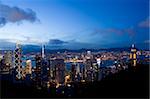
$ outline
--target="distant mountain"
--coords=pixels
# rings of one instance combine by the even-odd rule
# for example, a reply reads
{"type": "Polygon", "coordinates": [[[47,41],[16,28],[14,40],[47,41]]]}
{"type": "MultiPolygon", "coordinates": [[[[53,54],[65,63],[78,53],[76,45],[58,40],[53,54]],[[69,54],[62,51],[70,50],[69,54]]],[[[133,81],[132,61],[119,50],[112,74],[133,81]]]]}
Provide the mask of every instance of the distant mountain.
{"type": "Polygon", "coordinates": [[[41,47],[37,45],[22,45],[22,50],[24,54],[29,53],[36,52],[40,52],[41,51],[41,47]]]}
{"type": "Polygon", "coordinates": [[[15,47],[15,43],[9,42],[6,40],[0,39],[0,50],[13,50],[15,47]]]}
{"type": "MultiPolygon", "coordinates": [[[[128,47],[124,47],[118,48],[120,47],[112,48],[96,48],[94,47],[90,48],[86,48],[86,46],[80,47],[77,48],[77,44],[74,48],[73,45],[71,47],[67,46],[60,46],[46,45],[46,52],[49,53],[66,52],[64,51],[73,52],[84,52],[88,51],[88,50],[93,52],[102,51],[130,51],[130,46],[128,47]]],[[[41,52],[41,46],[39,45],[22,45],[22,49],[24,54],[29,53],[34,53],[41,52]]],[[[15,43],[8,42],[3,40],[1,40],[0,43],[0,50],[14,50],[15,46],[15,43]]],[[[136,46],[139,50],[149,50],[149,43],[137,43],[136,46]]]]}
{"type": "MultiPolygon", "coordinates": [[[[45,49],[46,53],[55,53],[60,52],[60,53],[68,51],[66,52],[85,52],[89,51],[93,52],[104,51],[130,51],[130,48],[110,48],[108,49],[79,49],[75,50],[69,49],[45,49]]],[[[22,50],[23,48],[23,52],[24,54],[33,52],[38,53],[36,52],[41,52],[41,47],[39,46],[33,46],[29,45],[31,46],[23,46],[22,50]]]]}

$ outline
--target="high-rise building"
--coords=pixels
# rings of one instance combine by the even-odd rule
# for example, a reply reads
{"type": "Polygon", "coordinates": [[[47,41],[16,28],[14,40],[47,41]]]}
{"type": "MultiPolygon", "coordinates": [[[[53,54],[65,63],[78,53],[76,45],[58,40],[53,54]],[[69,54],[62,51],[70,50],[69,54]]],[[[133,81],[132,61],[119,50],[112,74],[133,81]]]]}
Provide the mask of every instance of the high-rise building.
{"type": "Polygon", "coordinates": [[[26,83],[26,84],[30,85],[31,84],[32,72],[32,65],[31,60],[26,60],[26,65],[24,69],[22,70],[24,70],[23,73],[23,79],[26,83]]]}
{"type": "Polygon", "coordinates": [[[27,60],[26,62],[25,73],[28,74],[32,74],[32,67],[31,60],[27,60]]]}
{"type": "Polygon", "coordinates": [[[80,65],[81,64],[77,63],[76,68],[76,72],[77,74],[80,73],[80,65]]]}
{"type": "Polygon", "coordinates": [[[137,50],[138,49],[136,49],[134,44],[132,44],[130,56],[131,64],[134,66],[136,66],[137,60],[137,53],[136,55],[137,50]]]}
{"type": "Polygon", "coordinates": [[[8,68],[12,68],[12,51],[6,51],[4,55],[4,61],[7,67],[8,66],[10,67],[8,68]]]}
{"type": "Polygon", "coordinates": [[[1,69],[0,69],[2,74],[9,74],[10,73],[10,69],[12,69],[12,51],[10,50],[6,50],[8,51],[4,51],[4,55],[1,61],[1,69]]]}
{"type": "Polygon", "coordinates": [[[43,60],[45,57],[45,45],[42,45],[42,52],[41,50],[42,54],[41,52],[42,56],[43,60]]]}
{"type": "Polygon", "coordinates": [[[92,51],[87,51],[86,59],[92,59],[93,57],[92,53],[90,52],[92,51]]]}
{"type": "Polygon", "coordinates": [[[97,60],[94,58],[90,59],[86,59],[85,65],[86,77],[85,76],[86,80],[87,81],[91,81],[98,80],[98,72],[99,68],[98,67],[97,60]]]}
{"type": "Polygon", "coordinates": [[[41,69],[42,83],[43,86],[47,87],[47,84],[50,80],[50,68],[49,61],[45,60],[47,59],[42,59],[41,69]]]}
{"type": "Polygon", "coordinates": [[[41,86],[42,81],[41,83],[42,80],[41,77],[41,72],[42,60],[41,55],[36,55],[35,57],[36,67],[34,71],[35,73],[35,82],[37,87],[40,88],[41,86]]]}
{"type": "Polygon", "coordinates": [[[98,75],[99,77],[98,71],[99,73],[100,68],[98,68],[98,64],[95,62],[94,64],[93,62],[93,66],[92,77],[92,81],[98,81],[98,75]]]}
{"type": "Polygon", "coordinates": [[[87,59],[86,62],[85,66],[86,76],[86,81],[92,81],[92,70],[93,68],[92,63],[92,59],[87,59]]]}
{"type": "Polygon", "coordinates": [[[75,81],[76,69],[75,64],[71,64],[71,80],[74,81],[75,81]]]}
{"type": "Polygon", "coordinates": [[[64,84],[65,78],[65,66],[64,59],[53,59],[55,60],[51,60],[51,68],[53,71],[53,78],[55,79],[56,83],[62,84],[63,82],[64,84]]]}
{"type": "Polygon", "coordinates": [[[16,48],[14,52],[14,60],[15,72],[16,72],[15,76],[17,80],[18,80],[22,79],[22,75],[23,77],[22,72],[22,60],[21,59],[22,55],[21,46],[18,42],[16,45],[16,48]]]}
{"type": "Polygon", "coordinates": [[[84,83],[86,76],[85,68],[85,65],[84,65],[81,71],[81,78],[84,83]]]}
{"type": "Polygon", "coordinates": [[[99,58],[95,59],[97,60],[98,67],[100,68],[101,64],[101,59],[99,58]]]}

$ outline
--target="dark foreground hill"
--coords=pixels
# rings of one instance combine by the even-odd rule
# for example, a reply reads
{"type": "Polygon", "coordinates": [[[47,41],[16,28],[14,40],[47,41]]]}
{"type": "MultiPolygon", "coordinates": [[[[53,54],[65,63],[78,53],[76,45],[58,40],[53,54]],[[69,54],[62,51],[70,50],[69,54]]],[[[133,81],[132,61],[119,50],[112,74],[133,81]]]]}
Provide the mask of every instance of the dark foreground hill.
{"type": "Polygon", "coordinates": [[[101,81],[100,82],[84,83],[75,83],[73,88],[71,90],[67,88],[64,94],[56,94],[56,90],[55,88],[51,88],[48,94],[47,89],[37,90],[34,87],[30,86],[26,86],[23,84],[17,84],[15,85],[10,82],[6,80],[1,80],[1,97],[3,98],[7,97],[7,98],[11,97],[15,98],[19,97],[17,98],[35,97],[33,98],[44,97],[67,97],[69,96],[64,96],[68,94],[67,92],[72,93],[72,96],[69,97],[84,97],[88,98],[93,97],[98,98],[96,97],[103,98],[145,98],[149,98],[149,65],[144,65],[140,64],[135,68],[131,68],[128,70],[122,71],[116,74],[110,75],[105,78],[101,81]]]}

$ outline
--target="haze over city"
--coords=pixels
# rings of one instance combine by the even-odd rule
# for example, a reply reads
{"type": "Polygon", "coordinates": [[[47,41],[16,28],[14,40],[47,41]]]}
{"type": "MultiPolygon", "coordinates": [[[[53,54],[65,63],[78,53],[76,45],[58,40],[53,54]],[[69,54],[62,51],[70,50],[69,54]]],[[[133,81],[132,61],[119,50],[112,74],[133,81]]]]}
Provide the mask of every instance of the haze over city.
{"type": "Polygon", "coordinates": [[[60,48],[58,49],[65,48],[71,49],[90,48],[101,48],[124,47],[129,47],[133,42],[137,46],[141,48],[146,48],[149,43],[149,4],[149,0],[106,0],[108,1],[102,0],[62,0],[43,0],[27,0],[0,0],[0,49],[9,47],[14,46],[17,41],[21,42],[21,44],[30,45],[35,45],[44,44],[48,46],[48,48],[60,48]]]}

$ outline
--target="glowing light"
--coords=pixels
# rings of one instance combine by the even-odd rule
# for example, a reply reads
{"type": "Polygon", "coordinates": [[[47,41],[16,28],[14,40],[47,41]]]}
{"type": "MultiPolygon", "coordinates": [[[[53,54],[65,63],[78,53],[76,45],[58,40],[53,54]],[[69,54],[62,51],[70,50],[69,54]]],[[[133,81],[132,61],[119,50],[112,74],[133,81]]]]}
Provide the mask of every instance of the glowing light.
{"type": "Polygon", "coordinates": [[[48,81],[47,83],[47,87],[49,88],[50,87],[50,83],[48,81]]]}
{"type": "Polygon", "coordinates": [[[64,94],[64,91],[62,91],[62,94],[64,94]]]}
{"type": "Polygon", "coordinates": [[[71,87],[71,85],[69,84],[66,85],[69,87],[71,87]]]}
{"type": "Polygon", "coordinates": [[[85,82],[85,80],[81,80],[81,82],[85,82]]]}
{"type": "Polygon", "coordinates": [[[135,55],[134,53],[133,58],[136,59],[136,54],[135,55]]]}

